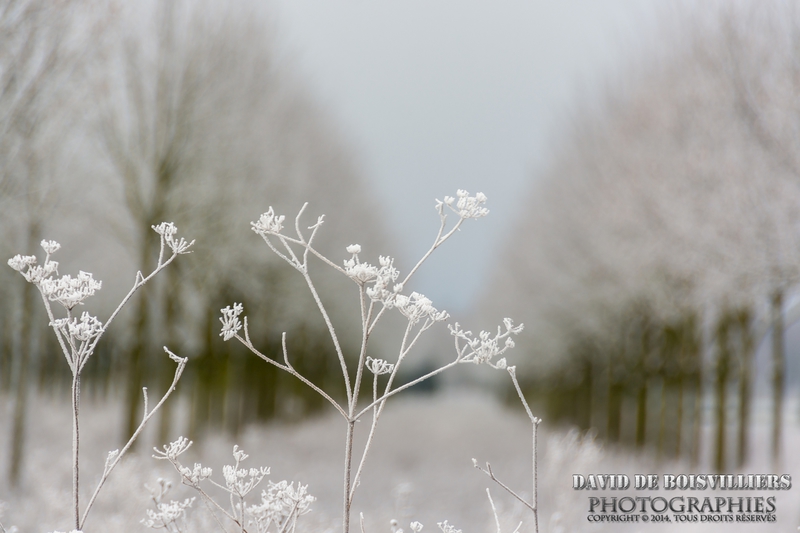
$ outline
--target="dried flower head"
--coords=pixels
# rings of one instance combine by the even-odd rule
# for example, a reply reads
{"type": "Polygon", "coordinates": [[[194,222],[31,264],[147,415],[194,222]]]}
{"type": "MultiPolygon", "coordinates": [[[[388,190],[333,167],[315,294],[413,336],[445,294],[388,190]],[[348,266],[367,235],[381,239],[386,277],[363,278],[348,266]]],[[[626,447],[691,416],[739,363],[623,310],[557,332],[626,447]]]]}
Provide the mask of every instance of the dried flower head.
{"type": "Polygon", "coordinates": [[[387,374],[392,372],[395,365],[388,362],[382,359],[375,359],[368,356],[366,359],[365,365],[373,374],[378,375],[387,374]]]}
{"type": "Polygon", "coordinates": [[[58,279],[48,278],[41,281],[39,285],[42,292],[50,301],[54,301],[59,303],[70,310],[81,303],[90,296],[94,295],[96,291],[102,289],[102,282],[94,279],[92,274],[80,270],[78,276],[74,278],[69,275],[65,275],[58,279]]]}
{"type": "Polygon", "coordinates": [[[478,337],[474,337],[471,331],[464,331],[458,323],[447,326],[453,336],[464,341],[465,345],[460,351],[460,362],[471,362],[477,364],[486,363],[495,368],[502,369],[508,367],[505,358],[501,359],[496,363],[492,363],[493,358],[516,346],[510,336],[519,334],[523,329],[523,325],[515,326],[510,318],[503,319],[505,331],[498,325],[497,332],[493,337],[488,331],[481,331],[478,337]]]}
{"type": "Polygon", "coordinates": [[[283,223],[285,219],[285,215],[276,216],[271,205],[267,212],[261,215],[257,222],[251,222],[251,227],[254,232],[264,237],[269,234],[279,234],[283,228],[283,223]]]}
{"type": "Polygon", "coordinates": [[[445,520],[445,521],[437,523],[438,527],[440,528],[443,533],[461,533],[463,532],[459,529],[455,528],[453,525],[449,524],[447,520],[445,520]]]}
{"type": "Polygon", "coordinates": [[[222,316],[220,320],[222,324],[222,328],[220,334],[226,342],[227,341],[236,336],[238,332],[242,329],[242,324],[238,317],[243,311],[243,305],[239,303],[234,303],[233,307],[228,306],[221,310],[222,316]]]}
{"type": "Polygon", "coordinates": [[[484,194],[479,192],[472,198],[466,190],[459,189],[456,194],[457,198],[445,196],[443,202],[437,200],[436,207],[438,212],[443,215],[444,213],[444,204],[463,219],[476,219],[488,215],[489,210],[482,205],[486,203],[487,198],[484,194]]]}
{"type": "Polygon", "coordinates": [[[413,324],[422,319],[430,320],[436,322],[447,320],[450,315],[445,311],[439,311],[433,306],[431,301],[423,295],[416,292],[413,292],[408,296],[398,294],[394,299],[394,304],[403,315],[413,324]]]}
{"type": "Polygon", "coordinates": [[[188,242],[183,238],[176,240],[174,236],[177,232],[177,227],[171,222],[163,222],[157,226],[152,226],[152,229],[162,237],[163,241],[172,249],[175,254],[179,254],[190,253],[189,248],[193,245],[195,241],[188,242]]]}

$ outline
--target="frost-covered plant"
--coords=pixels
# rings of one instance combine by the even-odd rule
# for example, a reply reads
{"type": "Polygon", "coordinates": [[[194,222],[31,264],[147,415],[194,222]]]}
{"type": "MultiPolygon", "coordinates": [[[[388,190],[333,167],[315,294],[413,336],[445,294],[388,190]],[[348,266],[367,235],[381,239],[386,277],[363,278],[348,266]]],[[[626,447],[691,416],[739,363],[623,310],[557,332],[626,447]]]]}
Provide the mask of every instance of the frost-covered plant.
{"type": "Polygon", "coordinates": [[[222,309],[222,336],[225,341],[235,338],[262,359],[299,379],[330,403],[342,416],[346,423],[343,493],[343,533],[349,533],[352,504],[382,411],[388,398],[461,363],[487,364],[497,368],[494,359],[515,345],[510,337],[519,333],[523,326],[514,326],[509,318],[495,335],[482,331],[477,338],[457,324],[449,327],[455,341],[456,356],[452,361],[404,385],[394,386],[398,372],[423,333],[437,323],[448,320],[448,313],[437,309],[427,297],[416,292],[405,292],[412,277],[432,253],[458,230],[466,220],[484,217],[489,213],[484,206],[487,199],[481,192],[471,197],[467,191],[459,190],[455,197],[445,197],[443,201],[436,200],[435,207],[440,219],[440,226],[433,244],[405,277],[401,277],[392,257],[379,256],[377,264],[361,261],[361,245],[354,244],[345,248],[349,256],[340,264],[321,254],[314,246],[314,240],[323,223],[322,215],[309,228],[308,236],[300,226],[306,203],[294,220],[294,237],[284,233],[285,216],[276,214],[271,206],[256,222],[251,222],[252,230],[262,238],[272,251],[302,275],[324,321],[336,352],[344,383],[346,400],[340,404],[327,392],[310,381],[292,366],[286,344],[286,333],[282,339],[283,361],[273,359],[259,351],[251,341],[246,316],[242,321],[243,306],[237,303],[222,309]],[[309,269],[309,256],[315,257],[353,282],[358,292],[361,331],[357,364],[353,372],[327,310],[319,295],[309,269]],[[393,362],[367,356],[369,340],[376,326],[383,316],[394,308],[408,320],[393,362]],[[358,461],[354,466],[354,436],[356,423],[369,413],[372,419],[367,438],[358,461]],[[365,369],[372,374],[372,397],[360,406],[359,397],[365,369]],[[454,225],[447,230],[447,217],[450,212],[458,217],[454,225]],[[379,375],[388,376],[379,388],[379,375]]]}
{"type": "MultiPolygon", "coordinates": [[[[538,445],[538,427],[541,422],[540,418],[534,416],[523,394],[516,376],[516,366],[507,366],[506,359],[500,359],[494,368],[507,370],[520,400],[532,425],[532,495],[530,503],[496,477],[488,461],[485,468],[481,467],[476,459],[472,459],[474,467],[483,472],[502,488],[525,506],[533,513],[534,521],[534,532],[538,533],[538,465],[537,461],[538,445]]],[[[497,532],[500,533],[499,517],[490,493],[487,487],[487,494],[497,526],[497,532]]],[[[513,326],[506,324],[509,328],[513,326]]],[[[511,340],[507,338],[506,343],[511,340]]]]}
{"type": "Polygon", "coordinates": [[[437,523],[438,526],[443,533],[462,533],[462,530],[458,529],[454,526],[450,524],[445,519],[445,521],[437,523]]]}
{"type": "MultiPolygon", "coordinates": [[[[236,445],[233,448],[234,465],[225,465],[222,470],[224,485],[212,479],[212,469],[196,463],[190,468],[182,464],[178,458],[193,444],[187,438],[181,437],[161,449],[155,448],[153,458],[169,461],[180,475],[182,483],[197,491],[222,531],[227,531],[221,521],[226,518],[235,524],[242,533],[248,532],[248,527],[255,526],[257,533],[267,533],[272,526],[275,533],[286,533],[295,531],[297,519],[311,510],[310,506],[316,499],[307,492],[307,485],[290,483],[284,480],[278,483],[268,482],[269,487],[261,492],[261,502],[251,506],[246,505],[246,498],[270,472],[269,468],[244,468],[240,465],[249,456],[236,445]],[[228,494],[230,503],[227,507],[217,502],[202,485],[205,481],[228,494]]],[[[141,522],[154,529],[165,528],[160,500],[169,488],[165,480],[159,480],[159,487],[150,490],[159,509],[158,513],[148,510],[148,518],[141,522]]],[[[163,508],[168,514],[167,518],[183,518],[194,498],[181,503],[173,501],[163,508]]],[[[183,531],[176,526],[169,531],[183,531]]]]}
{"type": "Polygon", "coordinates": [[[52,260],[51,256],[60,249],[60,244],[54,241],[42,240],[41,245],[46,255],[42,264],[38,264],[36,256],[17,255],[8,260],[8,265],[19,272],[29,282],[35,285],[40,292],[50,322],[60,347],[72,373],[72,413],[73,425],[72,462],[73,474],[72,493],[73,522],[75,530],[81,530],[96,498],[111,472],[131,446],[153,415],[163,404],[173,391],[184,369],[187,359],[178,357],[165,347],[165,351],[177,365],[172,383],[161,399],[152,410],[148,410],[147,388],[143,388],[144,400],[144,411],[141,423],[122,449],[109,452],[100,480],[81,516],[79,499],[80,477],[79,448],[80,378],[82,370],[94,352],[101,337],[134,293],[174,260],[177,255],[187,253],[194,242],[175,238],[177,229],[173,223],[163,223],[152,228],[160,235],[160,250],[156,267],[149,275],[144,276],[141,271],[137,272],[133,286],[104,324],[89,312],[82,312],[78,318],[75,308],[102,287],[101,281],[94,279],[91,273],[80,271],[76,277],[65,275],[58,277],[58,262],[52,260]],[[63,316],[57,318],[52,306],[52,302],[58,303],[63,309],[63,316]]]}
{"type": "Polygon", "coordinates": [[[151,498],[156,508],[156,511],[149,509],[146,511],[147,515],[146,519],[141,520],[141,523],[150,528],[155,529],[164,529],[172,533],[183,533],[185,529],[186,510],[191,506],[196,498],[190,498],[186,499],[182,502],[170,499],[169,503],[164,502],[164,498],[173,485],[168,481],[162,478],[158,478],[156,485],[152,487],[145,485],[151,494],[151,498]]]}

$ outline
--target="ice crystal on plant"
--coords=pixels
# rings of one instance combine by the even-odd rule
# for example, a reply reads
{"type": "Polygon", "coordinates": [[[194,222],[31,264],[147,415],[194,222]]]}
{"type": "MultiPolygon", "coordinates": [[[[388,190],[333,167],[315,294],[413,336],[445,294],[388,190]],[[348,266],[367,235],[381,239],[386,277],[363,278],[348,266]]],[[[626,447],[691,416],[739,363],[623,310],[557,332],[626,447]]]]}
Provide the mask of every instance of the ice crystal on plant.
{"type": "Polygon", "coordinates": [[[251,222],[252,231],[264,237],[268,234],[279,234],[283,228],[283,222],[285,219],[285,215],[276,216],[271,205],[267,212],[261,215],[257,222],[251,222]]]}
{"type": "Polygon", "coordinates": [[[411,521],[410,527],[414,533],[418,533],[422,530],[424,526],[420,522],[416,521],[412,522],[411,521]]]}
{"type": "Polygon", "coordinates": [[[195,463],[193,468],[191,469],[182,466],[178,469],[186,483],[191,486],[198,486],[201,481],[210,477],[213,473],[212,469],[208,467],[204,467],[199,463],[195,463]]]}
{"type": "Polygon", "coordinates": [[[173,238],[177,231],[177,227],[172,223],[163,222],[160,224],[151,226],[154,231],[165,238],[165,239],[169,239],[173,238]]]}
{"type": "Polygon", "coordinates": [[[495,357],[514,347],[514,343],[510,336],[519,334],[523,329],[523,323],[516,327],[511,319],[505,317],[504,321],[505,331],[498,325],[497,332],[493,337],[488,331],[481,331],[478,337],[474,337],[471,331],[463,331],[458,323],[448,326],[452,335],[458,339],[463,340],[466,344],[461,362],[471,362],[477,364],[486,363],[495,368],[504,369],[507,365],[505,359],[500,359],[495,365],[491,362],[495,357]]]}
{"type": "Polygon", "coordinates": [[[157,226],[152,226],[152,229],[161,236],[166,243],[172,250],[175,254],[182,254],[189,253],[189,248],[193,245],[195,241],[188,242],[183,238],[176,240],[174,236],[177,232],[177,228],[172,222],[163,222],[157,226]]]}
{"type": "Polygon", "coordinates": [[[186,511],[193,503],[196,498],[192,497],[180,502],[173,500],[168,503],[156,503],[157,511],[150,509],[146,510],[147,518],[141,520],[141,523],[147,527],[154,529],[167,529],[186,518],[186,511]]]}
{"type": "Polygon", "coordinates": [[[61,245],[57,242],[53,240],[47,241],[49,240],[42,240],[40,244],[44,251],[49,255],[54,253],[60,249],[61,245]]]}
{"type": "Polygon", "coordinates": [[[446,519],[445,521],[437,523],[437,524],[443,533],[462,533],[462,531],[451,524],[450,525],[446,519]]]}
{"type": "Polygon", "coordinates": [[[443,321],[449,319],[449,314],[445,311],[438,311],[432,304],[431,300],[423,295],[413,291],[410,296],[401,295],[397,295],[394,300],[394,304],[403,315],[407,317],[412,324],[419,322],[422,319],[428,319],[434,322],[443,321]]]}
{"type": "Polygon", "coordinates": [[[366,360],[365,365],[373,374],[380,375],[389,373],[393,370],[395,365],[388,362],[382,359],[375,359],[371,357],[367,357],[366,360]]]}
{"type": "Polygon", "coordinates": [[[395,299],[398,293],[402,291],[404,285],[395,283],[399,276],[399,272],[394,266],[394,259],[387,256],[379,256],[380,267],[377,271],[374,284],[366,289],[366,293],[370,300],[382,302],[385,307],[392,308],[395,304],[395,299]]]}
{"type": "Polygon", "coordinates": [[[359,261],[357,254],[361,251],[360,245],[352,245],[347,247],[347,251],[353,254],[352,258],[344,260],[345,273],[352,279],[361,285],[372,282],[371,286],[366,288],[366,294],[372,301],[379,301],[389,308],[394,307],[394,298],[403,288],[402,284],[394,284],[399,277],[399,273],[394,266],[394,259],[388,256],[379,256],[380,268],[369,263],[359,261]]]}
{"type": "Polygon", "coordinates": [[[75,317],[71,319],[64,318],[55,320],[50,324],[69,337],[82,342],[88,342],[92,340],[103,332],[103,325],[101,321],[85,312],[81,314],[80,320],[75,317]]]}
{"type": "Polygon", "coordinates": [[[25,256],[18,254],[13,257],[7,262],[10,267],[21,273],[24,268],[29,267],[35,265],[37,261],[35,256],[25,256]]]}
{"type": "Polygon", "coordinates": [[[269,468],[262,467],[258,468],[243,469],[238,469],[231,465],[225,465],[223,468],[223,475],[225,479],[226,485],[229,489],[237,494],[245,495],[251,491],[265,476],[269,474],[269,468]]]}
{"type": "Polygon", "coordinates": [[[345,271],[349,277],[360,284],[363,284],[372,280],[378,277],[379,269],[373,265],[359,262],[357,256],[344,261],[345,271]]]}
{"type": "Polygon", "coordinates": [[[298,484],[296,489],[293,484],[284,480],[278,483],[269,482],[269,487],[262,491],[262,503],[246,508],[247,513],[255,520],[259,532],[266,532],[271,522],[275,524],[282,530],[285,523],[290,520],[294,521],[299,517],[311,511],[310,506],[317,498],[308,494],[307,485],[298,484]]]}
{"type": "Polygon", "coordinates": [[[487,197],[482,193],[477,193],[474,197],[470,197],[466,190],[459,189],[457,192],[457,198],[445,196],[443,202],[437,200],[436,207],[441,215],[444,211],[444,205],[446,205],[463,219],[475,219],[483,217],[489,214],[489,210],[482,205],[487,202],[487,197]]]}
{"type": "Polygon", "coordinates": [[[233,307],[228,306],[221,310],[222,316],[220,320],[222,324],[222,329],[220,334],[226,342],[227,341],[236,336],[242,327],[241,321],[238,318],[243,311],[243,305],[239,303],[234,303],[233,307]]]}
{"type": "Polygon", "coordinates": [[[56,273],[58,269],[58,262],[47,259],[43,265],[37,265],[37,260],[35,256],[23,256],[19,254],[8,260],[9,266],[21,273],[26,280],[37,285],[47,278],[56,273]],[[23,270],[27,267],[27,272],[23,270]]]}
{"type": "Polygon", "coordinates": [[[236,445],[234,445],[232,454],[235,460],[235,465],[225,465],[223,468],[223,475],[227,487],[229,491],[242,497],[246,495],[262,481],[265,476],[269,474],[270,469],[265,467],[245,469],[239,467],[240,462],[248,458],[248,455],[236,445]]]}
{"type": "Polygon", "coordinates": [[[39,284],[42,292],[50,301],[54,301],[59,303],[69,310],[80,304],[90,296],[94,295],[96,291],[102,289],[102,282],[94,279],[92,274],[80,270],[78,276],[74,278],[69,275],[65,275],[58,279],[49,278],[41,280],[39,284]]]}
{"type": "Polygon", "coordinates": [[[186,450],[194,443],[187,438],[181,437],[167,445],[164,445],[163,450],[159,450],[158,448],[153,448],[156,454],[152,456],[157,459],[165,459],[173,461],[180,455],[186,451],[186,450]]]}

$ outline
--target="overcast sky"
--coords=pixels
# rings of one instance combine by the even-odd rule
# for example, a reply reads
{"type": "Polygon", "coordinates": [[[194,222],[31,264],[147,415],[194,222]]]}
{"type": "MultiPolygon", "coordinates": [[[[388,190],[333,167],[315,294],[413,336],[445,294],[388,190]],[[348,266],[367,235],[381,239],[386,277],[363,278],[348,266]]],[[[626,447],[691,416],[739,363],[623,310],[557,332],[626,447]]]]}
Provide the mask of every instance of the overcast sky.
{"type": "MultiPolygon", "coordinates": [[[[416,259],[431,244],[437,225],[433,199],[454,194],[457,188],[484,192],[489,198],[490,217],[470,223],[421,274],[411,288],[427,294],[440,309],[463,310],[478,296],[502,242],[504,233],[525,208],[523,201],[563,124],[579,96],[596,94],[605,79],[625,62],[652,25],[652,3],[648,0],[318,0],[275,0],[279,39],[283,50],[354,148],[357,159],[386,219],[392,224],[403,253],[416,259]]],[[[365,260],[372,260],[384,250],[366,250],[365,260]]]]}

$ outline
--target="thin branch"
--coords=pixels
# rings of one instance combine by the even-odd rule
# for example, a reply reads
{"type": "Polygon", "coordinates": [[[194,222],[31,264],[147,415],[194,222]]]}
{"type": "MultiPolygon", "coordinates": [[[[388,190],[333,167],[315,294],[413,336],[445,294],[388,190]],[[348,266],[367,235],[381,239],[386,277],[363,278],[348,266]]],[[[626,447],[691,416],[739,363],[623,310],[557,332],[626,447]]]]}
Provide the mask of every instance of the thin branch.
{"type": "Polygon", "coordinates": [[[369,338],[369,334],[367,325],[368,321],[368,317],[365,298],[365,292],[363,284],[359,284],[359,298],[361,317],[362,334],[360,351],[357,365],[355,382],[353,392],[353,399],[349,408],[349,413],[351,417],[358,402],[358,398],[366,359],[366,351],[369,338]]]}
{"type": "Polygon", "coordinates": [[[458,364],[461,360],[458,357],[457,359],[443,366],[420,377],[397,388],[391,391],[386,393],[376,400],[371,403],[359,412],[354,418],[354,420],[358,420],[362,416],[374,406],[379,403],[384,401],[390,397],[404,390],[430,378],[458,364]]]}
{"type": "Polygon", "coordinates": [[[49,301],[38,285],[37,286],[41,294],[48,317],[49,322],[55,333],[60,346],[71,369],[75,372],[73,360],[64,342],[63,336],[59,330],[55,325],[55,319],[49,301]]]}
{"type": "Polygon", "coordinates": [[[487,486],[486,490],[487,496],[489,500],[492,510],[495,521],[496,527],[496,533],[501,533],[501,529],[499,517],[495,505],[491,496],[489,488],[487,486]]]}
{"type": "Polygon", "coordinates": [[[438,231],[436,239],[431,247],[422,257],[407,275],[404,279],[402,283],[404,287],[413,275],[436,249],[448,239],[452,236],[454,232],[458,230],[465,219],[460,218],[453,228],[446,234],[442,237],[446,222],[446,215],[442,214],[440,227],[438,231]]]}
{"type": "Polygon", "coordinates": [[[188,361],[188,358],[180,358],[164,347],[165,351],[169,356],[177,365],[172,383],[161,399],[150,412],[145,414],[142,421],[134,433],[103,474],[90,500],[78,525],[78,530],[82,530],[88,516],[90,510],[106,480],[125,454],[130,448],[144,428],[146,424],[161,407],[168,398],[174,391],[188,361]]]}
{"type": "Polygon", "coordinates": [[[486,470],[480,467],[475,459],[473,459],[473,463],[475,468],[486,474],[491,479],[515,498],[535,513],[536,511],[535,506],[525,500],[519,495],[514,491],[497,478],[495,476],[491,468],[490,463],[486,462],[486,470]]]}
{"type": "Polygon", "coordinates": [[[282,348],[285,364],[281,364],[262,353],[250,342],[246,322],[245,323],[245,339],[238,334],[234,337],[261,359],[294,376],[311,388],[335,407],[344,418],[348,419],[349,415],[333,398],[320,388],[297,371],[293,367],[288,360],[288,351],[286,345],[286,331],[282,335],[282,348]]]}
{"type": "Polygon", "coordinates": [[[360,482],[360,478],[375,432],[382,408],[385,403],[377,404],[377,397],[378,373],[373,374],[373,416],[370,429],[359,464],[354,477],[350,495],[350,503],[352,503],[356,490],[360,482]]]}
{"type": "Polygon", "coordinates": [[[303,275],[321,314],[322,314],[335,348],[340,364],[346,389],[346,391],[349,407],[353,403],[353,394],[346,362],[337,335],[327,311],[318,294],[309,274],[306,270],[303,275]]]}
{"type": "MultiPolygon", "coordinates": [[[[103,333],[104,333],[124,306],[130,299],[136,291],[144,285],[157,274],[172,262],[179,254],[175,251],[166,262],[158,264],[154,270],[146,277],[144,277],[140,270],[137,273],[135,282],[133,286],[114,311],[103,326],[103,333]]],[[[103,334],[97,336],[91,346],[91,352],[93,352],[99,339],[103,334]]]]}

